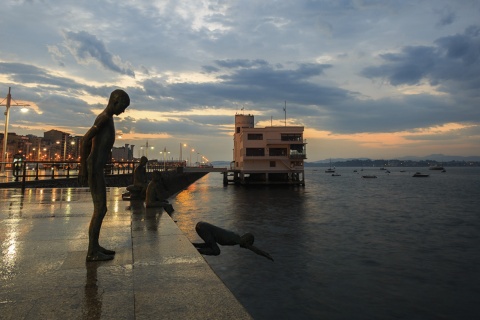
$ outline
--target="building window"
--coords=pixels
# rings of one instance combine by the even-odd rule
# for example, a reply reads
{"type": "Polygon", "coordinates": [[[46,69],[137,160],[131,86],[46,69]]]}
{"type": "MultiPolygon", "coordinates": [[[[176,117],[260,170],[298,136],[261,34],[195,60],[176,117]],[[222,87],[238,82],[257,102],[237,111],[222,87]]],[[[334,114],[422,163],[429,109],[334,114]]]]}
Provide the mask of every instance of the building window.
{"type": "Polygon", "coordinates": [[[276,167],[276,161],[270,161],[270,167],[276,167]]]}
{"type": "Polygon", "coordinates": [[[265,154],[264,148],[246,148],[246,156],[264,156],[265,154]]]}
{"type": "Polygon", "coordinates": [[[269,155],[272,156],[287,156],[287,149],[285,148],[270,148],[269,151],[269,155]]]}
{"type": "Polygon", "coordinates": [[[249,133],[247,137],[248,140],[263,140],[263,134],[259,133],[249,133]]]}
{"type": "Polygon", "coordinates": [[[240,127],[236,127],[236,133],[240,133],[240,127]]]}
{"type": "Polygon", "coordinates": [[[284,134],[282,132],[281,136],[281,140],[284,141],[302,141],[302,134],[298,134],[294,133],[284,134]]]}
{"type": "Polygon", "coordinates": [[[293,159],[293,158],[300,159],[306,159],[306,151],[304,145],[300,144],[291,144],[290,147],[290,158],[293,159]]]}

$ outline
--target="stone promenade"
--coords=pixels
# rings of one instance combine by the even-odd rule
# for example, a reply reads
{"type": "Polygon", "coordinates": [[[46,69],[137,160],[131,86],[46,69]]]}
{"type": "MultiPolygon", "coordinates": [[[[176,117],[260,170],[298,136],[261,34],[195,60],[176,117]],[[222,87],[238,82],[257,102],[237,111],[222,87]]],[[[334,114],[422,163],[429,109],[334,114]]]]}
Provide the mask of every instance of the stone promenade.
{"type": "Polygon", "coordinates": [[[122,201],[121,194],[124,188],[108,188],[108,212],[103,224],[100,239],[102,245],[117,251],[115,259],[107,262],[85,263],[86,250],[88,243],[88,228],[93,206],[88,188],[37,188],[25,190],[22,194],[21,189],[0,189],[0,237],[1,249],[0,272],[0,319],[252,319],[249,315],[180,230],[170,216],[161,209],[146,209],[142,202],[122,201]]]}

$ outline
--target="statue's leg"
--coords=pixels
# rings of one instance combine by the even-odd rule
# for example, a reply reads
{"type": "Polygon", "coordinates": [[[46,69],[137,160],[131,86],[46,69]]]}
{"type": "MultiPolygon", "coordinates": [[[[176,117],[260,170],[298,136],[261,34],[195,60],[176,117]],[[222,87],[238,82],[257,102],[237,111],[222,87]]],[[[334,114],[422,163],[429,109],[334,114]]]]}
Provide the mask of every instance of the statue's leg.
{"type": "Polygon", "coordinates": [[[107,211],[106,202],[106,188],[105,181],[103,176],[98,175],[96,176],[89,177],[89,184],[94,206],[94,210],[89,228],[89,244],[87,256],[87,261],[101,261],[113,259],[115,251],[106,249],[99,245],[99,237],[102,223],[107,211]]]}
{"type": "Polygon", "coordinates": [[[212,232],[208,226],[209,225],[201,224],[201,223],[196,225],[196,232],[205,243],[202,245],[194,244],[194,245],[201,254],[210,255],[219,255],[220,253],[220,249],[217,244],[212,232]]]}

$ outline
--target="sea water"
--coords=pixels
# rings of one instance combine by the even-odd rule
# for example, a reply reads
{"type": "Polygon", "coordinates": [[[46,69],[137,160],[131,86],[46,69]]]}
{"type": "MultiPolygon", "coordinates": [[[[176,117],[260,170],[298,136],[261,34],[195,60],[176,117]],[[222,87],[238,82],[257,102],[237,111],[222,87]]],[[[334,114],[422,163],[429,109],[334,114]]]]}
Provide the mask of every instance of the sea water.
{"type": "Polygon", "coordinates": [[[205,221],[239,233],[250,232],[255,235],[255,246],[271,254],[275,261],[271,261],[239,246],[223,247],[220,256],[206,256],[206,260],[215,272],[255,319],[480,319],[480,168],[447,168],[447,172],[430,171],[426,168],[388,168],[390,172],[373,168],[363,171],[359,168],[337,168],[338,177],[324,172],[324,168],[305,168],[306,187],[247,187],[231,185],[223,186],[221,173],[210,173],[171,200],[176,211],[172,216],[191,241],[201,241],[194,231],[197,221],[205,221]],[[426,178],[411,177],[417,170],[431,175],[426,178]],[[377,179],[364,179],[361,175],[376,175],[377,179]]]}

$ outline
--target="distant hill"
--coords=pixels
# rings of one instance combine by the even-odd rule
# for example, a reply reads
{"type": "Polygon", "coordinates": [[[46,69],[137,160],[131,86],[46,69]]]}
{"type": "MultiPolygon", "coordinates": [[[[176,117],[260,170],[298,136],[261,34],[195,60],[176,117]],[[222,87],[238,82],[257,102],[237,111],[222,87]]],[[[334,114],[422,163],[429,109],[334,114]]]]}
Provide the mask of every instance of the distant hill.
{"type": "Polygon", "coordinates": [[[365,161],[370,160],[403,160],[420,161],[433,160],[438,162],[457,161],[472,161],[476,162],[480,161],[480,156],[459,156],[439,154],[433,154],[421,157],[417,156],[406,156],[393,159],[382,159],[360,158],[335,158],[313,161],[308,163],[316,163],[320,164],[332,162],[344,162],[354,160],[361,160],[365,161]]]}
{"type": "Polygon", "coordinates": [[[230,162],[232,161],[212,161],[211,164],[215,167],[227,167],[227,169],[230,165],[230,162]]]}
{"type": "MultiPolygon", "coordinates": [[[[331,160],[332,164],[337,163],[353,161],[367,161],[384,160],[388,161],[392,160],[409,161],[425,161],[430,160],[435,161],[440,163],[445,162],[455,161],[476,162],[480,162],[480,156],[461,156],[438,154],[432,154],[425,156],[421,157],[417,156],[407,156],[401,157],[394,159],[381,159],[359,158],[330,158],[321,160],[313,161],[305,161],[305,166],[317,166],[328,165],[331,160]]],[[[211,162],[214,167],[229,167],[231,161],[215,161],[211,162]]]]}
{"type": "Polygon", "coordinates": [[[412,156],[407,156],[399,158],[397,159],[400,160],[412,160],[416,161],[425,160],[434,160],[439,162],[446,161],[480,161],[480,156],[458,156],[452,155],[436,154],[432,154],[427,156],[422,157],[412,156]]]}

